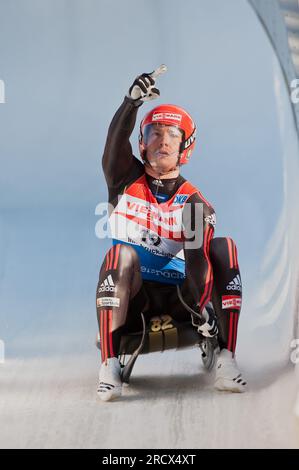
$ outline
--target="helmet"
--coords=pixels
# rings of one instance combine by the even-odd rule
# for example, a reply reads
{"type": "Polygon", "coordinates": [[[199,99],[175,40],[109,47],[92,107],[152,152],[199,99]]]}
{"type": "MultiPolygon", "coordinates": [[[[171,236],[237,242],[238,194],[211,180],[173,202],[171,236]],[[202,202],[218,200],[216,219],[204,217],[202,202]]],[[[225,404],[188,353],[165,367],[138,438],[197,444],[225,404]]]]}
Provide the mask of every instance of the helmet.
{"type": "Polygon", "coordinates": [[[145,128],[149,125],[156,124],[161,124],[175,126],[179,128],[183,133],[183,139],[180,148],[180,164],[187,164],[195,146],[196,132],[196,127],[190,115],[182,108],[175,105],[167,104],[162,104],[164,105],[157,106],[146,115],[141,122],[140,126],[139,145],[140,153],[143,160],[145,159],[145,155],[146,145],[144,141],[145,128]]]}

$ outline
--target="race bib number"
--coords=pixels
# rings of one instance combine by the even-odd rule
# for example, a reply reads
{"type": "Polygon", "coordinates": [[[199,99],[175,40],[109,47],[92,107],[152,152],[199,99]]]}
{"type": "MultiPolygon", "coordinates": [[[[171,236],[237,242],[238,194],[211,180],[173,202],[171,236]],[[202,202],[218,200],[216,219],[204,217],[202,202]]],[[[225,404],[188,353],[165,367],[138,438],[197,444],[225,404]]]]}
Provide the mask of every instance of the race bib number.
{"type": "Polygon", "coordinates": [[[151,318],[150,321],[150,329],[153,333],[154,332],[164,331],[168,329],[174,328],[174,325],[170,322],[172,322],[172,317],[169,315],[163,315],[161,316],[156,316],[151,318]]]}

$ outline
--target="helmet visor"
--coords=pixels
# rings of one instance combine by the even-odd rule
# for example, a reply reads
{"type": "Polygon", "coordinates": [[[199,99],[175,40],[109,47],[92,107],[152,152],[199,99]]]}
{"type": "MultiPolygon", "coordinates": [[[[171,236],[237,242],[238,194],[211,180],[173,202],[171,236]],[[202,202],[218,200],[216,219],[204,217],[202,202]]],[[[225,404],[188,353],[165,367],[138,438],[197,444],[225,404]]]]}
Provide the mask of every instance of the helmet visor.
{"type": "Polygon", "coordinates": [[[180,128],[176,126],[157,123],[152,124],[148,124],[144,129],[144,133],[143,138],[145,145],[149,145],[158,143],[165,138],[170,145],[182,144],[183,137],[184,133],[180,128]]]}

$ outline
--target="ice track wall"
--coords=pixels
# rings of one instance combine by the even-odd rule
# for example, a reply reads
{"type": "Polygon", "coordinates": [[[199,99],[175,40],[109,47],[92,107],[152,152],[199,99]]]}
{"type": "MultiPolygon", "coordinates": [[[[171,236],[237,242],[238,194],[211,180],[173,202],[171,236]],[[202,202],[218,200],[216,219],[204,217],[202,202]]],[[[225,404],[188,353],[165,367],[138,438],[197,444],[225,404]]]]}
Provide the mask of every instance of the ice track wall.
{"type": "MultiPolygon", "coordinates": [[[[265,283],[261,292],[263,305],[270,309],[261,321],[261,325],[266,325],[278,318],[279,309],[281,313],[280,321],[287,317],[294,322],[294,339],[299,338],[298,293],[298,270],[299,262],[297,237],[299,227],[298,222],[299,218],[298,201],[298,163],[299,159],[298,140],[291,136],[293,132],[294,124],[297,128],[297,137],[299,133],[299,104],[290,99],[290,106],[293,110],[294,120],[284,112],[283,107],[284,96],[287,91],[292,99],[292,83],[299,78],[299,4],[297,0],[279,0],[275,1],[255,0],[249,0],[277,55],[285,78],[285,88],[278,84],[276,72],[274,76],[278,113],[280,120],[280,128],[283,156],[284,201],[283,206],[276,229],[269,244],[268,251],[262,266],[265,273],[265,283]],[[267,296],[266,291],[271,292],[271,299],[267,296]],[[288,232],[284,230],[285,225],[289,227],[288,232]]],[[[295,408],[295,412],[299,418],[299,393],[295,408]]]]}

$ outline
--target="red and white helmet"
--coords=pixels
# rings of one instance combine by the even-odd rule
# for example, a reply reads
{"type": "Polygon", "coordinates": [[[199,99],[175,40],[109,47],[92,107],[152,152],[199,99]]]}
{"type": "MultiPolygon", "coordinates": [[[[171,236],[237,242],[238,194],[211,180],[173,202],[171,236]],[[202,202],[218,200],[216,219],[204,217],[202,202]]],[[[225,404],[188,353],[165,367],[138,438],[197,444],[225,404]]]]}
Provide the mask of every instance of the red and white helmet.
{"type": "Polygon", "coordinates": [[[145,131],[147,126],[155,124],[161,124],[174,126],[179,128],[183,133],[183,138],[180,149],[180,164],[187,164],[195,146],[196,132],[196,126],[190,115],[182,108],[175,105],[167,104],[163,104],[152,109],[143,119],[140,124],[139,147],[142,159],[144,159],[144,151],[147,149],[144,140],[145,131]]]}

